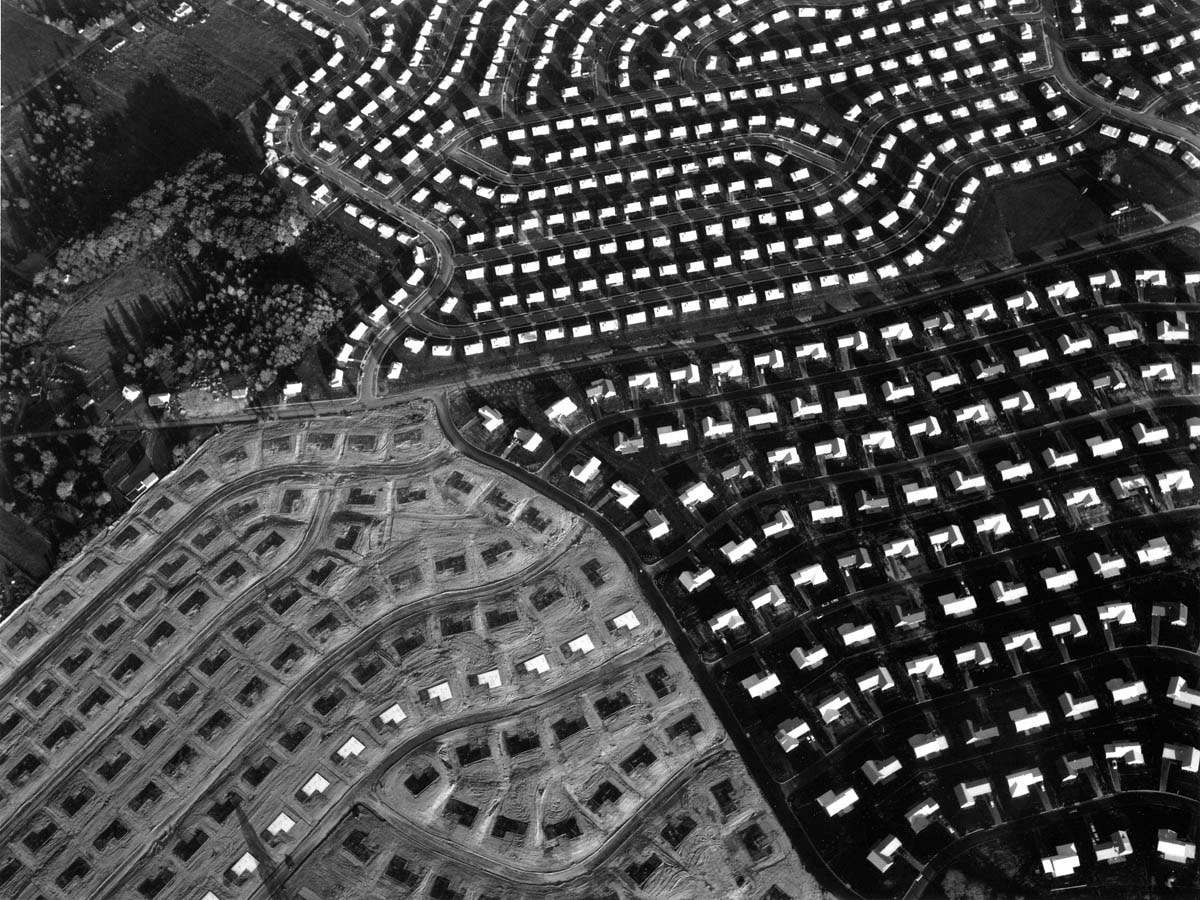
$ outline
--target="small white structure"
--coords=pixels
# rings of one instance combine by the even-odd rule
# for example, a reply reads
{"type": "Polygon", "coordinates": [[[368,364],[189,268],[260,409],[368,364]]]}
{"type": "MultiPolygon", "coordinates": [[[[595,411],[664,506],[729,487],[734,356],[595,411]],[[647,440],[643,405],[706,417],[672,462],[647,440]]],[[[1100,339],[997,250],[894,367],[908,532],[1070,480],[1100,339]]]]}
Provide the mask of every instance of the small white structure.
{"type": "Polygon", "coordinates": [[[785,753],[790,752],[798,747],[802,738],[811,737],[811,728],[808,723],[798,718],[794,718],[781,722],[775,733],[776,738],[785,753]]]}
{"type": "Polygon", "coordinates": [[[714,580],[715,574],[711,567],[705,567],[697,571],[685,570],[678,575],[678,580],[688,593],[692,593],[698,590],[714,580]]]}
{"type": "Polygon", "coordinates": [[[727,630],[735,630],[745,626],[745,620],[738,610],[734,608],[730,608],[718,613],[707,621],[711,630],[715,633],[727,630]]]}
{"type": "Polygon", "coordinates": [[[919,760],[935,756],[949,749],[949,742],[945,736],[934,733],[918,734],[911,737],[909,742],[915,756],[919,760]]]}
{"type": "Polygon", "coordinates": [[[336,752],[337,756],[343,761],[357,756],[361,754],[365,748],[364,744],[352,735],[336,752]]]}
{"type": "Polygon", "coordinates": [[[690,509],[711,501],[715,495],[705,482],[696,482],[687,486],[679,493],[678,498],[681,504],[690,509]]]}
{"type": "Polygon", "coordinates": [[[1031,712],[1023,708],[1008,711],[1010,718],[1018,734],[1024,734],[1036,731],[1049,725],[1051,720],[1047,712],[1039,710],[1031,712]]]}
{"type": "Polygon", "coordinates": [[[649,537],[653,540],[658,540],[666,536],[670,531],[670,527],[665,517],[657,509],[652,509],[647,511],[643,519],[648,529],[649,537]]]}
{"type": "Polygon", "coordinates": [[[319,773],[314,773],[304,785],[300,788],[300,792],[306,800],[324,792],[329,786],[330,782],[323,776],[319,773]]]}
{"type": "Polygon", "coordinates": [[[1187,709],[1193,709],[1200,708],[1200,692],[1188,685],[1182,676],[1176,675],[1171,678],[1168,683],[1167,696],[1176,706],[1187,709]]]}
{"type": "Polygon", "coordinates": [[[481,418],[484,429],[489,433],[493,433],[504,426],[504,421],[503,416],[490,406],[479,407],[478,412],[481,418]]]}
{"type": "Polygon", "coordinates": [[[1058,846],[1053,854],[1041,860],[1044,873],[1054,878],[1060,878],[1072,876],[1081,863],[1074,842],[1058,846]]]}
{"type": "Polygon", "coordinates": [[[777,691],[781,684],[781,679],[774,673],[769,671],[764,673],[751,675],[740,682],[742,686],[753,699],[760,699],[766,697],[777,691]]]}
{"type": "Polygon", "coordinates": [[[1186,866],[1196,859],[1196,843],[1180,839],[1176,832],[1170,829],[1160,829],[1157,834],[1158,839],[1156,849],[1166,861],[1186,866]]]}
{"type": "Polygon", "coordinates": [[[612,630],[617,630],[622,628],[631,631],[639,627],[640,621],[633,610],[629,610],[611,619],[610,624],[612,630]]]}
{"type": "Polygon", "coordinates": [[[523,662],[523,668],[527,673],[541,675],[549,672],[550,666],[547,658],[544,654],[540,654],[523,662]]]}
{"type": "Polygon", "coordinates": [[[868,854],[868,859],[881,873],[887,871],[894,863],[896,854],[902,849],[902,844],[899,838],[894,835],[889,834],[876,843],[868,854]]]}
{"type": "Polygon", "coordinates": [[[832,818],[845,812],[852,808],[859,798],[854,788],[848,788],[840,793],[832,790],[827,791],[818,797],[818,801],[827,814],[832,818]]]}
{"type": "Polygon", "coordinates": [[[597,457],[593,456],[585,463],[575,465],[570,471],[571,477],[582,484],[587,484],[593,479],[600,469],[601,462],[597,457]]]}
{"type": "Polygon", "coordinates": [[[955,796],[959,803],[961,808],[966,809],[973,808],[978,800],[993,793],[993,787],[989,779],[985,777],[978,779],[959,783],[954,790],[955,796]]]}
{"type": "Polygon", "coordinates": [[[1107,842],[1097,843],[1094,847],[1095,854],[1097,861],[1112,865],[1121,862],[1133,852],[1132,845],[1126,830],[1118,830],[1112,834],[1107,842]]]}
{"type": "Polygon", "coordinates": [[[398,725],[406,719],[407,717],[399,704],[394,704],[379,715],[379,719],[385,725],[398,725]]]}
{"type": "Polygon", "coordinates": [[[251,853],[247,852],[235,862],[231,868],[231,871],[235,879],[241,879],[247,877],[255,872],[258,867],[258,861],[251,853]]]}
{"type": "Polygon", "coordinates": [[[453,696],[450,685],[448,681],[444,681],[426,690],[426,695],[429,700],[441,703],[448,702],[453,696]]]}
{"type": "Polygon", "coordinates": [[[285,813],[281,813],[267,826],[267,832],[272,837],[279,837],[288,833],[295,825],[295,820],[285,813]]]}

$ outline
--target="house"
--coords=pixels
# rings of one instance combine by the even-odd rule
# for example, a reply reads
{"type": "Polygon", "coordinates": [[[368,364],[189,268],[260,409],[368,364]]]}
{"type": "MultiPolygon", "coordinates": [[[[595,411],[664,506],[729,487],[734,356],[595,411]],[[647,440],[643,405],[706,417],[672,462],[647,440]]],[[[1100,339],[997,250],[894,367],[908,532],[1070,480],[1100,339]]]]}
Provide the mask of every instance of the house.
{"type": "Polygon", "coordinates": [[[721,551],[732,565],[743,561],[751,557],[757,548],[756,542],[751,538],[746,538],[740,542],[730,541],[721,547],[721,551]]]}
{"type": "Polygon", "coordinates": [[[587,484],[593,479],[600,469],[601,462],[597,457],[593,456],[585,463],[575,465],[570,471],[571,477],[581,484],[587,484]]]}
{"type": "Polygon", "coordinates": [[[518,428],[514,431],[513,440],[514,444],[527,452],[535,453],[544,441],[541,435],[529,428],[518,428]]]}
{"type": "Polygon", "coordinates": [[[875,638],[876,632],[874,625],[870,623],[860,626],[847,623],[838,627],[837,631],[844,641],[845,646],[849,647],[869,642],[875,638]]]}
{"type": "Polygon", "coordinates": [[[880,666],[859,676],[855,682],[860,692],[865,695],[876,692],[883,692],[895,688],[895,682],[887,668],[880,666]]]}
{"type": "Polygon", "coordinates": [[[1200,707],[1200,691],[1189,686],[1181,676],[1176,675],[1169,679],[1167,691],[1167,696],[1173,704],[1185,709],[1195,709],[1200,707]]]}
{"type": "Polygon", "coordinates": [[[732,608],[723,611],[708,620],[709,627],[715,634],[725,630],[735,630],[745,627],[745,620],[737,610],[732,608]]]}
{"type": "Polygon", "coordinates": [[[910,737],[909,744],[917,760],[921,760],[936,756],[949,748],[949,743],[945,736],[933,732],[926,734],[917,734],[910,737]]]}
{"type": "Polygon", "coordinates": [[[749,408],[746,414],[748,427],[756,429],[767,427],[778,424],[778,415],[776,411],[772,410],[761,410],[757,408],[749,408]]]}
{"type": "Polygon", "coordinates": [[[616,495],[618,504],[626,509],[631,508],[637,501],[640,497],[640,493],[623,481],[618,480],[612,484],[611,488],[616,495]]]}
{"type": "Polygon", "coordinates": [[[986,643],[979,641],[964,646],[955,651],[955,663],[961,669],[971,665],[981,668],[991,665],[993,661],[991,652],[986,643]]]}
{"type": "Polygon", "coordinates": [[[814,445],[814,454],[817,459],[829,459],[836,460],[845,459],[848,455],[846,442],[844,438],[840,437],[836,437],[832,439],[818,442],[814,445]]]}
{"type": "Polygon", "coordinates": [[[908,809],[904,815],[914,833],[919,833],[931,824],[934,818],[940,815],[940,805],[931,798],[926,798],[908,809]]]}
{"type": "Polygon", "coordinates": [[[951,593],[939,595],[938,600],[942,608],[943,614],[952,618],[956,618],[969,615],[977,609],[977,600],[969,593],[961,596],[951,593]]]}
{"type": "Polygon", "coordinates": [[[1036,731],[1049,725],[1050,721],[1049,715],[1044,711],[1035,711],[1031,712],[1022,707],[1014,710],[1009,711],[1010,718],[1018,734],[1023,734],[1036,731]]]}
{"type": "Polygon", "coordinates": [[[306,799],[310,799],[314,796],[323,793],[329,786],[330,782],[319,773],[314,773],[305,783],[300,789],[299,793],[306,799]]]}
{"type": "Polygon", "coordinates": [[[619,430],[614,437],[614,449],[621,454],[626,455],[638,452],[644,448],[644,438],[640,435],[636,434],[631,436],[619,430]]]}
{"type": "Polygon", "coordinates": [[[989,779],[985,777],[970,781],[960,782],[954,789],[954,794],[962,809],[973,808],[978,800],[993,794],[993,787],[989,779]]]}
{"type": "Polygon", "coordinates": [[[545,410],[546,417],[553,423],[562,427],[565,420],[578,411],[578,407],[571,398],[564,396],[545,410]]]}
{"type": "Polygon", "coordinates": [[[852,808],[859,798],[854,788],[848,788],[840,793],[831,790],[827,791],[818,797],[818,801],[827,814],[832,818],[845,812],[852,808]]]}
{"type": "Polygon", "coordinates": [[[809,505],[809,511],[814,524],[823,524],[839,520],[843,517],[843,509],[841,503],[827,503],[821,500],[814,500],[809,505]]]}
{"type": "Polygon", "coordinates": [[[873,785],[886,782],[902,769],[902,765],[898,757],[893,756],[882,760],[869,760],[860,767],[862,772],[873,785]]]}
{"type": "Polygon", "coordinates": [[[810,586],[814,587],[828,582],[828,577],[822,565],[818,564],[811,564],[791,573],[792,582],[795,587],[810,586]]]}
{"type": "Polygon", "coordinates": [[[665,517],[657,509],[649,509],[643,518],[643,520],[647,527],[649,536],[652,540],[658,540],[666,536],[670,531],[670,527],[665,517]]]}
{"type": "Polygon", "coordinates": [[[660,448],[667,449],[677,447],[685,444],[689,441],[689,436],[686,427],[675,428],[669,425],[664,425],[657,428],[657,437],[660,448]]]}
{"type": "Polygon", "coordinates": [[[101,44],[108,53],[112,54],[125,45],[126,41],[125,37],[115,32],[110,31],[101,39],[101,44]]]}
{"type": "Polygon", "coordinates": [[[360,740],[351,735],[339,748],[336,753],[339,759],[343,761],[359,756],[366,747],[360,740]]]}
{"type": "Polygon", "coordinates": [[[611,631],[615,631],[622,628],[631,631],[639,627],[640,622],[633,610],[629,610],[611,619],[608,625],[611,631]]]}
{"type": "Polygon", "coordinates": [[[444,681],[427,689],[425,693],[427,700],[442,703],[447,702],[453,698],[452,691],[449,682],[444,681]]]}
{"type": "Polygon", "coordinates": [[[489,691],[498,690],[501,686],[502,682],[500,673],[498,669],[493,669],[479,673],[474,676],[474,681],[477,686],[484,687],[489,691]]]}
{"type": "Polygon", "coordinates": [[[908,482],[901,485],[901,491],[907,505],[918,506],[934,502],[938,499],[938,490],[936,485],[921,485],[915,482],[908,482]]]}
{"type": "Polygon", "coordinates": [[[714,499],[715,495],[711,489],[703,482],[694,482],[683,489],[678,495],[678,501],[688,509],[693,509],[714,499]]]}
{"type": "Polygon", "coordinates": [[[1144,681],[1138,680],[1127,682],[1119,678],[1113,678],[1106,681],[1106,687],[1110,692],[1114,704],[1127,705],[1147,696],[1147,689],[1144,681]]]}
{"type": "Polygon", "coordinates": [[[1087,635],[1088,627],[1079,613],[1074,613],[1050,622],[1050,629],[1052,637],[1063,639],[1068,637],[1072,639],[1078,639],[1087,635]]]}
{"type": "Polygon", "coordinates": [[[777,607],[782,606],[785,602],[785,598],[780,588],[776,584],[771,584],[750,598],[751,605],[753,609],[759,609],[768,606],[777,607]]]}
{"type": "Polygon", "coordinates": [[[808,650],[797,646],[788,654],[800,670],[817,667],[828,658],[829,652],[822,646],[818,645],[808,650]]]}
{"type": "Polygon", "coordinates": [[[882,873],[887,871],[894,863],[896,854],[904,848],[899,838],[894,835],[889,834],[876,843],[868,853],[868,860],[882,873]]]}
{"type": "Polygon", "coordinates": [[[1127,566],[1126,560],[1120,554],[1101,554],[1093,551],[1086,559],[1087,563],[1093,574],[1107,580],[1118,576],[1127,566]]]}
{"type": "MultiPolygon", "coordinates": [[[[701,432],[704,438],[709,439],[713,439],[731,436],[735,430],[732,421],[720,421],[711,416],[703,418],[701,425],[701,432]]],[[[660,443],[661,441],[661,433],[662,429],[660,429],[660,443]]]]}
{"type": "Polygon", "coordinates": [[[905,665],[907,675],[912,679],[923,677],[927,679],[939,679],[944,677],[944,668],[939,657],[935,654],[908,659],[905,665]]]}
{"type": "Polygon", "coordinates": [[[1006,582],[998,580],[991,582],[989,588],[994,600],[999,603],[1007,605],[1018,602],[1028,596],[1028,588],[1021,582],[1006,582]]]}
{"type": "Polygon", "coordinates": [[[779,677],[772,672],[768,671],[760,674],[754,674],[742,680],[741,685],[753,699],[760,699],[770,695],[777,691],[781,684],[779,677]]]}
{"type": "Polygon", "coordinates": [[[790,752],[798,747],[802,738],[807,738],[811,741],[811,728],[808,723],[796,718],[792,718],[780,723],[775,733],[776,739],[785,753],[790,752]]]}
{"type": "Polygon", "coordinates": [[[531,674],[542,675],[550,671],[549,661],[545,655],[541,654],[524,661],[522,665],[526,673],[531,674]]]}
{"type": "Polygon", "coordinates": [[[407,718],[399,704],[394,704],[380,714],[378,718],[383,725],[398,725],[407,718]]]}
{"type": "Polygon", "coordinates": [[[1097,862],[1104,862],[1111,865],[1122,862],[1125,858],[1132,854],[1133,850],[1128,834],[1125,830],[1118,830],[1111,835],[1108,841],[1095,844],[1094,849],[1097,862]]]}
{"type": "Polygon", "coordinates": [[[678,576],[678,580],[688,593],[692,593],[698,590],[714,580],[715,574],[710,567],[705,567],[697,571],[685,570],[678,576]]]}
{"type": "Polygon", "coordinates": [[[794,528],[794,523],[789,511],[785,509],[781,509],[776,512],[771,520],[763,526],[763,532],[764,538],[770,538],[788,532],[794,528]]]}
{"type": "Polygon", "coordinates": [[[1165,537],[1159,536],[1152,539],[1136,551],[1137,558],[1140,564],[1151,566],[1160,564],[1172,556],[1172,550],[1165,537]]]}
{"type": "Polygon", "coordinates": [[[1052,855],[1045,857],[1041,860],[1043,872],[1054,878],[1060,878],[1072,876],[1080,865],[1080,859],[1074,842],[1058,846],[1052,855]]]}
{"type": "Polygon", "coordinates": [[[1196,859],[1196,843],[1180,839],[1176,832],[1170,829],[1161,829],[1158,831],[1156,848],[1158,852],[1166,861],[1182,865],[1188,865],[1196,859]]]}
{"type": "Polygon", "coordinates": [[[851,699],[844,690],[836,694],[828,696],[818,703],[818,711],[826,725],[831,724],[841,718],[842,710],[851,705],[851,699]]]}
{"type": "Polygon", "coordinates": [[[493,433],[504,426],[504,421],[503,416],[490,406],[485,406],[478,409],[478,413],[481,418],[484,429],[489,433],[493,433]]]}
{"type": "Polygon", "coordinates": [[[1071,568],[1059,570],[1048,567],[1038,572],[1048,590],[1054,592],[1061,592],[1075,586],[1078,581],[1078,576],[1075,570],[1071,568]]]}

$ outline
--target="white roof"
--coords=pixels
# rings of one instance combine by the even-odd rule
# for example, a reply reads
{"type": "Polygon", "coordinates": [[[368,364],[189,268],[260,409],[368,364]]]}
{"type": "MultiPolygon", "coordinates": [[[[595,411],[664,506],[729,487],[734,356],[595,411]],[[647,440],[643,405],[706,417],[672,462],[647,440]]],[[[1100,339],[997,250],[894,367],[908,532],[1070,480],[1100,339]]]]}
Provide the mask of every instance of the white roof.
{"type": "Polygon", "coordinates": [[[524,661],[523,665],[526,672],[542,674],[550,670],[550,666],[547,657],[543,654],[524,661]]]}
{"type": "Polygon", "coordinates": [[[379,715],[380,720],[385,724],[398,724],[404,720],[406,716],[399,704],[394,704],[379,715]]]}
{"type": "Polygon", "coordinates": [[[272,822],[267,829],[270,834],[275,836],[289,832],[295,825],[295,820],[285,813],[280,813],[272,822]]]}
{"type": "Polygon", "coordinates": [[[365,745],[355,737],[351,736],[337,751],[338,756],[344,760],[350,757],[357,756],[365,749],[365,745]]]}
{"type": "Polygon", "coordinates": [[[235,876],[240,877],[254,872],[258,867],[258,862],[252,854],[247,852],[233,864],[232,869],[235,876]]]}
{"type": "Polygon", "coordinates": [[[302,786],[301,791],[305,796],[311,796],[325,791],[329,785],[329,781],[319,773],[314,773],[306,783],[302,786]]]}

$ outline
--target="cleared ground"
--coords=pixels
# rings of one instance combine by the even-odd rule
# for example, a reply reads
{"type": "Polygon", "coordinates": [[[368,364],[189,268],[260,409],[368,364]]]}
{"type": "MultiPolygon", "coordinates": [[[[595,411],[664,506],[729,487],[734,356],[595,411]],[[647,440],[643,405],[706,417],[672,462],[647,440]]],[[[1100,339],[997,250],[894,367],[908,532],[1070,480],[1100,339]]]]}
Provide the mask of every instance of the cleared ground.
{"type": "Polygon", "coordinates": [[[671,644],[613,550],[579,519],[520,484],[458,456],[444,440],[427,406],[415,404],[353,420],[229,430],[142,498],[133,510],[0,626],[6,794],[0,886],[8,894],[37,889],[49,896],[248,897],[261,886],[304,898],[394,897],[421,885],[434,896],[607,896],[608,889],[650,897],[760,897],[775,884],[794,896],[819,896],[671,644]],[[254,872],[230,872],[240,860],[254,872]]]}

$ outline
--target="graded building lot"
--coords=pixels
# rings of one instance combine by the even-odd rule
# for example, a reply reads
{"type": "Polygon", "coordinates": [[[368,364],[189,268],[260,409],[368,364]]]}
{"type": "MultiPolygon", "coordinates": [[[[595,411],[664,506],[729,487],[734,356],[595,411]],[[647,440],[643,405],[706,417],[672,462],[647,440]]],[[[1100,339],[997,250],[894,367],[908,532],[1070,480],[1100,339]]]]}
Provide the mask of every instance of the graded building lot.
{"type": "Polygon", "coordinates": [[[135,508],[0,626],[4,684],[0,713],[6,750],[3,886],[6,895],[235,898],[277,893],[306,898],[431,896],[622,896],[758,896],[775,885],[796,897],[814,886],[624,565],[592,528],[524,486],[450,450],[425,404],[412,404],[352,421],[230,429],[140,499],[135,508]]]}

